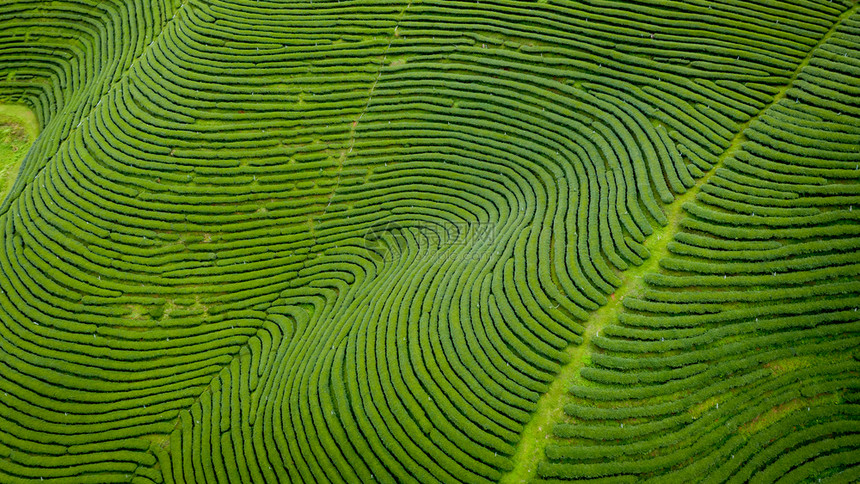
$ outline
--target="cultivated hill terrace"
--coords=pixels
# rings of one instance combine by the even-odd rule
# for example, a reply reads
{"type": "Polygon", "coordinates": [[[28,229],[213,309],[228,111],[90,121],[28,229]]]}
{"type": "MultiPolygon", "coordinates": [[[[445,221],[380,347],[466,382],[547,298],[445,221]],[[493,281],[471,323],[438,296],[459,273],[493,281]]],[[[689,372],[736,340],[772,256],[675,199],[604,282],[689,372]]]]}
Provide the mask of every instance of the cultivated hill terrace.
{"type": "Polygon", "coordinates": [[[0,483],[131,483],[604,482],[858,482],[860,478],[860,15],[853,0],[313,0],[5,0],[0,3],[0,101],[34,126],[0,119],[0,155],[40,131],[23,160],[3,158],[0,210],[0,483]]]}

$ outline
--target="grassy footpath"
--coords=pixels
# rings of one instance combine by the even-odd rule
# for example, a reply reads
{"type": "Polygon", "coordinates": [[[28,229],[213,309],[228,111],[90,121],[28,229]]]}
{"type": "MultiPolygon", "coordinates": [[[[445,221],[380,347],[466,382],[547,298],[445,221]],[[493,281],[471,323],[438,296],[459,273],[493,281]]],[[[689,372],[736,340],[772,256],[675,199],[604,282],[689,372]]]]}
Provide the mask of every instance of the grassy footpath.
{"type": "Polygon", "coordinates": [[[0,202],[4,199],[11,188],[17,176],[23,159],[30,147],[37,137],[39,130],[38,122],[34,113],[24,106],[9,104],[0,104],[0,202]]]}
{"type": "Polygon", "coordinates": [[[552,424],[563,421],[563,405],[568,402],[567,390],[577,378],[580,370],[590,361],[591,341],[607,325],[617,320],[618,314],[622,309],[621,301],[627,296],[636,295],[640,292],[644,275],[657,269],[658,261],[668,253],[667,245],[672,239],[677,230],[678,223],[683,215],[682,205],[694,198],[698,190],[692,189],[677,198],[666,212],[670,223],[665,227],[658,228],[644,243],[651,255],[641,266],[630,268],[621,275],[623,283],[609,298],[609,303],[593,312],[588,321],[581,345],[569,345],[566,351],[570,357],[570,363],[564,366],[550,386],[548,391],[538,400],[538,409],[531,420],[526,426],[516,453],[513,457],[514,470],[504,476],[501,482],[510,484],[527,482],[535,477],[537,465],[543,458],[543,451],[548,439],[552,438],[552,424]]]}
{"type": "MultiPolygon", "coordinates": [[[[741,126],[740,131],[712,169],[696,181],[696,185],[681,195],[676,195],[675,201],[664,208],[669,223],[663,227],[655,227],[654,233],[647,237],[643,245],[649,250],[650,256],[641,266],[631,268],[621,273],[622,283],[609,297],[609,303],[592,313],[588,321],[581,345],[569,345],[566,351],[571,358],[570,363],[564,366],[545,394],[538,400],[538,408],[532,419],[526,426],[516,452],[513,457],[514,469],[503,477],[502,484],[525,483],[535,477],[537,465],[542,459],[547,440],[552,438],[552,424],[563,421],[563,407],[567,400],[567,390],[577,379],[580,371],[591,359],[591,340],[606,326],[616,321],[623,308],[621,303],[625,297],[639,295],[642,290],[644,276],[659,269],[659,261],[668,254],[667,246],[677,232],[679,223],[685,214],[682,205],[694,200],[700,189],[707,182],[724,160],[738,151],[746,139],[745,130],[757,116],[741,126]]],[[[783,97],[786,89],[774,98],[774,103],[783,97]]]]}

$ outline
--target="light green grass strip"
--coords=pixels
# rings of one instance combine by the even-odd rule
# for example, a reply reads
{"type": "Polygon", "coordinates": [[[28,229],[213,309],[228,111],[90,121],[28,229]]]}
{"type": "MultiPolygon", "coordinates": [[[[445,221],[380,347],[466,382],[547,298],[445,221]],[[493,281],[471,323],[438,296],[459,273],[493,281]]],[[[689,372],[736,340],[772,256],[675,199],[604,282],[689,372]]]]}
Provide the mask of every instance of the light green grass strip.
{"type": "Polygon", "coordinates": [[[588,322],[582,345],[569,345],[565,352],[570,356],[570,362],[564,366],[551,384],[548,390],[537,402],[537,408],[532,418],[525,427],[515,453],[512,457],[514,468],[499,481],[504,484],[525,483],[536,477],[537,467],[543,456],[545,445],[551,441],[553,424],[562,421],[567,389],[578,376],[580,371],[591,359],[591,339],[606,326],[616,321],[623,308],[621,301],[626,297],[641,294],[643,275],[657,270],[659,261],[668,253],[667,245],[673,238],[684,212],[682,208],[686,202],[694,200],[697,194],[724,161],[738,151],[747,138],[745,134],[748,126],[768,112],[769,108],[781,100],[804,68],[808,65],[818,48],[827,41],[843,21],[857,11],[859,5],[855,4],[852,8],[843,13],[831,28],[811,50],[798,66],[791,79],[774,97],[771,103],[743,125],[728,148],[721,156],[715,166],[701,178],[686,192],[665,208],[669,222],[665,227],[656,228],[653,234],[644,243],[651,255],[641,266],[631,268],[621,275],[623,283],[609,298],[609,303],[593,312],[588,322]]]}
{"type": "Polygon", "coordinates": [[[24,106],[13,104],[0,104],[0,201],[4,200],[12,186],[19,172],[22,161],[39,132],[38,121],[34,113],[24,106]]]}

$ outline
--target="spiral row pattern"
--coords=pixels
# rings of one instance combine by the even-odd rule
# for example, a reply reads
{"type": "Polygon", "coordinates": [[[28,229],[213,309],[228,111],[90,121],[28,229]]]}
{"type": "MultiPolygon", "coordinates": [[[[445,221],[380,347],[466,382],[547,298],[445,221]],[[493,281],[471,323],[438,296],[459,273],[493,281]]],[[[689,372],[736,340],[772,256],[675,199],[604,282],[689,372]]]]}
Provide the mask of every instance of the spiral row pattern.
{"type": "MultiPolygon", "coordinates": [[[[0,481],[19,482],[488,482],[502,478],[537,402],[568,358],[563,349],[579,343],[589,315],[622,283],[623,271],[648,259],[645,239],[668,222],[663,208],[696,184],[779,94],[839,21],[843,44],[857,38],[850,1],[545,1],[337,0],[309,2],[238,0],[68,0],[48,2],[26,0],[0,4],[0,97],[32,106],[43,128],[0,215],[0,481]]],[[[822,205],[805,190],[829,190],[831,176],[850,181],[851,137],[830,140],[827,129],[804,124],[828,117],[835,106],[785,107],[791,95],[774,107],[774,127],[755,131],[768,138],[787,130],[824,143],[821,166],[737,159],[749,172],[702,192],[701,219],[708,223],[733,217],[750,224],[821,224],[844,245],[840,257],[853,258],[850,217],[826,203],[848,203],[856,184],[837,184],[846,192],[822,205]],[[727,194],[761,170],[764,185],[737,201],[727,194]],[[723,212],[762,204],[777,199],[753,217],[723,212]]],[[[791,264],[827,258],[790,258],[812,248],[812,234],[799,245],[751,241],[742,249],[773,256],[773,271],[795,274],[791,264]]],[[[811,96],[835,87],[813,72],[794,83],[811,96]]],[[[836,50],[834,76],[851,77],[857,60],[836,50]]],[[[677,249],[734,256],[679,239],[677,249]]],[[[855,85],[834,90],[848,113],[855,85]]],[[[680,255],[665,264],[701,265],[680,255]]],[[[570,475],[548,463],[544,474],[570,475]]]]}
{"type": "Polygon", "coordinates": [[[563,421],[554,426],[555,439],[538,471],[545,478],[583,479],[604,477],[619,482],[850,482],[860,479],[860,312],[860,234],[855,206],[860,202],[860,106],[850,92],[860,92],[860,18],[852,14],[817,50],[784,97],[751,124],[738,150],[730,155],[685,208],[687,213],[658,271],[645,276],[645,292],[624,300],[624,313],[593,340],[596,350],[571,390],[563,421]]]}

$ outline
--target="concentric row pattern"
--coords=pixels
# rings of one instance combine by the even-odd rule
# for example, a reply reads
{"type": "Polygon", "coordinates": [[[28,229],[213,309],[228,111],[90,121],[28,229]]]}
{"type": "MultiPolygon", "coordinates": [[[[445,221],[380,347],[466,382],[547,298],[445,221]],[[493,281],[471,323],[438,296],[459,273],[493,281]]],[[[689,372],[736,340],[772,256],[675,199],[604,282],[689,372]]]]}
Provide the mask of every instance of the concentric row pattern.
{"type": "Polygon", "coordinates": [[[597,350],[571,391],[572,401],[564,408],[567,418],[553,429],[559,439],[547,449],[548,460],[538,468],[542,477],[581,479],[611,476],[612,481],[688,482],[704,478],[704,482],[858,482],[860,473],[860,210],[860,144],[860,17],[853,15],[820,47],[784,97],[751,125],[739,150],[726,159],[689,205],[681,229],[669,246],[670,256],[660,261],[661,270],[646,276],[647,290],[640,297],[624,299],[625,310],[617,324],[605,328],[594,341],[597,350]]]}
{"type": "MultiPolygon", "coordinates": [[[[502,478],[539,397],[567,359],[563,348],[578,341],[588,315],[620,284],[622,271],[648,257],[644,239],[667,221],[662,208],[694,185],[795,75],[802,63],[853,7],[846,1],[505,1],[333,0],[329,2],[84,0],[0,5],[0,94],[32,105],[44,124],[15,189],[0,210],[0,481],[113,482],[488,482],[502,478]]],[[[779,207],[781,224],[836,216],[839,212],[820,207],[779,207]]],[[[819,183],[810,166],[775,178],[802,176],[819,183]]],[[[731,188],[722,187],[706,195],[724,200],[731,188]]]]}

